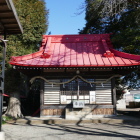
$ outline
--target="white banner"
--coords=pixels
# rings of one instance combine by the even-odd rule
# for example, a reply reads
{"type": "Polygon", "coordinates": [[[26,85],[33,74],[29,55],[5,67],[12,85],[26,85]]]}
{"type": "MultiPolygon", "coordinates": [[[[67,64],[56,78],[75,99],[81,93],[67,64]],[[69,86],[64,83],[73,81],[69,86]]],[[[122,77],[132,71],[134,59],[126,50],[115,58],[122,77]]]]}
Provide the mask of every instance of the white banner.
{"type": "Polygon", "coordinates": [[[90,91],[90,104],[95,104],[96,100],[96,96],[95,91],[90,91]]]}

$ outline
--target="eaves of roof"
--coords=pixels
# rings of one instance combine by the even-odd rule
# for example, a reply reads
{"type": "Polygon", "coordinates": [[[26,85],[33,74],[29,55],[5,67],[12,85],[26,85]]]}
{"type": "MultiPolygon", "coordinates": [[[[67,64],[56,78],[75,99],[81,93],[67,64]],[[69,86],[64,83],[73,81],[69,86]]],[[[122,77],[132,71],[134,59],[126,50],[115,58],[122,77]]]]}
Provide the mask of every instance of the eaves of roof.
{"type": "Polygon", "coordinates": [[[18,17],[13,3],[12,0],[0,0],[0,35],[4,35],[5,33],[8,34],[19,34],[23,33],[23,30],[18,17]]]}
{"type": "Polygon", "coordinates": [[[11,57],[10,64],[17,66],[32,67],[114,67],[131,66],[140,65],[140,55],[135,55],[122,52],[115,50],[112,45],[110,39],[110,34],[97,34],[89,35],[85,34],[87,35],[44,35],[43,38],[41,46],[39,51],[34,53],[22,56],[15,57],[11,57]]]}

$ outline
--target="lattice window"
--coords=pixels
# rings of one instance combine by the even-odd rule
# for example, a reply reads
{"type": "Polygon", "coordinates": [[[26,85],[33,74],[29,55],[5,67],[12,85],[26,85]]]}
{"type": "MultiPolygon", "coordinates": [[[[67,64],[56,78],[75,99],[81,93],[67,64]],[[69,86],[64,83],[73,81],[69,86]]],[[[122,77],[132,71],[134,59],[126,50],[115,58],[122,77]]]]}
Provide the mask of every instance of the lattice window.
{"type": "MultiPolygon", "coordinates": [[[[64,85],[61,85],[60,87],[61,95],[77,95],[78,87],[79,84],[79,95],[89,95],[89,91],[93,91],[95,90],[95,86],[94,84],[90,84],[85,82],[80,79],[76,79],[72,81],[71,82],[64,85]]],[[[69,80],[70,79],[61,79],[61,82],[65,82],[69,80]]],[[[94,79],[85,79],[87,80],[91,82],[92,81],[93,83],[94,79]]]]}

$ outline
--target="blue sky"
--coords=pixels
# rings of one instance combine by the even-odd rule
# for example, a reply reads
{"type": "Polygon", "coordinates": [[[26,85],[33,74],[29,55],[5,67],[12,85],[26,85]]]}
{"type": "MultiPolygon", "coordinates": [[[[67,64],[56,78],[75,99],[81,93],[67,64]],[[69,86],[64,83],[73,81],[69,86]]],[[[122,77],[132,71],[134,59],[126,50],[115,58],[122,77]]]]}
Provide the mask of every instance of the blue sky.
{"type": "Polygon", "coordinates": [[[46,34],[48,34],[48,32],[51,32],[52,35],[67,34],[78,34],[78,29],[82,29],[85,25],[85,12],[79,15],[75,13],[80,13],[82,10],[80,8],[84,2],[84,0],[45,0],[47,9],[49,9],[49,26],[48,30],[46,34]]]}

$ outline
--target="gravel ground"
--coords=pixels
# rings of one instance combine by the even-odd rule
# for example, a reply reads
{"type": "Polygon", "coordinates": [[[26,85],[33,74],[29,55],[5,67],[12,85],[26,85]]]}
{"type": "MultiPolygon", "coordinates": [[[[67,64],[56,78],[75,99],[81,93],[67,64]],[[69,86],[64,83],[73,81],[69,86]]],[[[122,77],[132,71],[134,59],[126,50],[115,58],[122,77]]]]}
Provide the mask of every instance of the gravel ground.
{"type": "Polygon", "coordinates": [[[10,124],[6,124],[2,126],[3,130],[4,131],[6,136],[6,140],[94,140],[92,139],[97,140],[140,140],[140,126],[135,124],[89,124],[77,126],[75,125],[48,125],[44,124],[36,125],[10,124]]]}

